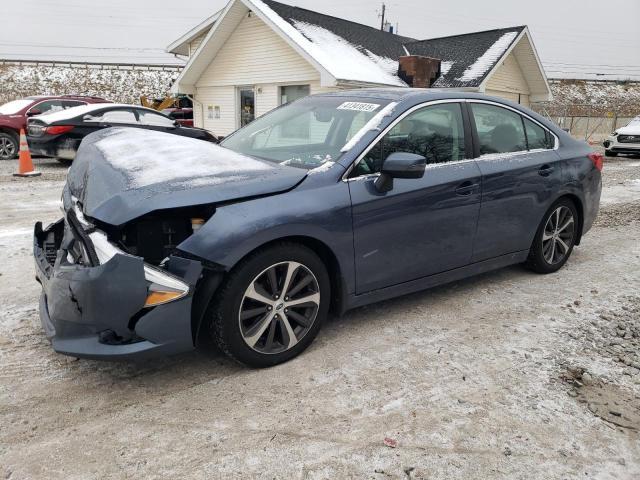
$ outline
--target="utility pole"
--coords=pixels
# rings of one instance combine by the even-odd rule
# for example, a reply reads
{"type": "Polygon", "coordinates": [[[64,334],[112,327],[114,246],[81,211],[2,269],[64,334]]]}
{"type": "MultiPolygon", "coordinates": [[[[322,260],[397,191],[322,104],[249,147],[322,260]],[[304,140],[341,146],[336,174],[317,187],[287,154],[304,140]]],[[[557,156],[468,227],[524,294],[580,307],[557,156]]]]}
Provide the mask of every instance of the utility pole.
{"type": "Polygon", "coordinates": [[[380,17],[381,15],[381,25],[380,30],[384,32],[385,18],[386,5],[383,3],[382,2],[382,7],[380,17]]]}

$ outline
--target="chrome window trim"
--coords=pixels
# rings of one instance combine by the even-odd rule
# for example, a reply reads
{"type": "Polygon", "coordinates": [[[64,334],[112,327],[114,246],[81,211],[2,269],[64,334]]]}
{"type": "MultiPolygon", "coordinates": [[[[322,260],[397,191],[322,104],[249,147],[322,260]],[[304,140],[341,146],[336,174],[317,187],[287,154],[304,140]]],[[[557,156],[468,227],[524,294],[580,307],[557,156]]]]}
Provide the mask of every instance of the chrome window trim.
{"type": "Polygon", "coordinates": [[[498,102],[481,99],[465,99],[465,103],[477,103],[488,104],[507,109],[512,111],[526,118],[536,124],[549,133],[553,135],[554,141],[554,147],[551,149],[543,149],[523,150],[515,152],[507,152],[509,153],[530,152],[534,152],[556,150],[559,148],[559,138],[548,128],[543,125],[538,121],[527,114],[517,109],[504,104],[498,102]]]}
{"type": "MultiPolygon", "coordinates": [[[[368,152],[376,145],[379,140],[408,115],[419,109],[434,105],[448,103],[479,103],[488,104],[510,110],[524,117],[538,125],[553,136],[554,140],[554,145],[553,149],[544,149],[522,150],[514,152],[508,152],[501,155],[520,155],[528,153],[537,153],[559,149],[559,139],[557,135],[538,121],[527,114],[517,109],[495,101],[480,99],[454,98],[456,99],[446,99],[434,100],[415,105],[406,111],[392,122],[392,123],[379,133],[375,138],[351,164],[342,175],[341,180],[346,182],[367,177],[372,177],[379,176],[379,172],[366,174],[351,178],[349,178],[349,174],[368,152]]],[[[473,159],[462,159],[465,160],[475,160],[482,159],[484,154],[473,159]]],[[[488,155],[499,155],[497,154],[485,154],[488,155]]]]}

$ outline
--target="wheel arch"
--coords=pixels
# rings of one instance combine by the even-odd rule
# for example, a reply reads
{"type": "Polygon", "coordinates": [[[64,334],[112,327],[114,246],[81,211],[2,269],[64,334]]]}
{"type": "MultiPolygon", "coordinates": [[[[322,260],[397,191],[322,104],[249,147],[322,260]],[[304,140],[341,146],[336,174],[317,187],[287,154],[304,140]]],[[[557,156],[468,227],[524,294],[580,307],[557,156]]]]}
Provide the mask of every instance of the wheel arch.
{"type": "Polygon", "coordinates": [[[574,245],[579,245],[582,237],[584,221],[584,208],[583,203],[579,196],[573,193],[565,193],[559,197],[553,202],[555,203],[563,199],[567,199],[571,201],[574,205],[577,211],[578,215],[578,232],[576,240],[574,245]]]}
{"type": "Polygon", "coordinates": [[[15,138],[17,140],[19,140],[19,132],[12,128],[4,126],[0,126],[0,133],[3,133],[8,134],[15,138]]]}
{"type": "Polygon", "coordinates": [[[318,255],[325,266],[330,279],[331,291],[331,298],[330,311],[339,315],[343,313],[345,309],[347,292],[346,285],[344,281],[343,270],[337,256],[328,244],[314,237],[303,235],[289,235],[275,238],[261,244],[245,254],[238,263],[250,255],[257,251],[279,243],[296,243],[304,246],[308,248],[318,255]]]}

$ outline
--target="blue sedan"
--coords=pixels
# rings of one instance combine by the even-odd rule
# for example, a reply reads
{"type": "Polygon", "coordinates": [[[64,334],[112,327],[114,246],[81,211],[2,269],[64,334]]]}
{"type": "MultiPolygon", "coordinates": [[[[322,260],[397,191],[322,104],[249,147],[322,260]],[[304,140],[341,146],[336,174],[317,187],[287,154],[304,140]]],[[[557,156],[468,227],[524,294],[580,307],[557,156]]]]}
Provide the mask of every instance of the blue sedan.
{"type": "Polygon", "coordinates": [[[600,202],[602,156],[532,111],[502,99],[473,94],[413,89],[364,89],[311,96],[283,106],[259,118],[216,145],[157,132],[115,127],[89,135],[81,144],[63,192],[64,218],[44,229],[36,223],[33,249],[41,287],[40,321],[56,352],[80,357],[118,360],[172,354],[195,348],[208,335],[222,351],[245,365],[260,367],[281,363],[301,353],[313,341],[327,315],[510,265],[522,263],[535,272],[549,274],[561,268],[594,222],[600,202]]]}

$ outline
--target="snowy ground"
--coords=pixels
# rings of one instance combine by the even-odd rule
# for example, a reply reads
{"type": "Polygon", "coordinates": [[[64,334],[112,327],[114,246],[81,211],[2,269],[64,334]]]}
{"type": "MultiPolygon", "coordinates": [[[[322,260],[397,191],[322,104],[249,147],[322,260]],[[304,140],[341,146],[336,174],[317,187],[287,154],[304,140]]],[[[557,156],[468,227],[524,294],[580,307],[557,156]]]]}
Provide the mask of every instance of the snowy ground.
{"type": "Polygon", "coordinates": [[[560,272],[547,276],[535,275],[517,266],[353,311],[342,318],[330,320],[308,352],[284,365],[261,371],[240,368],[217,353],[200,352],[143,363],[102,363],[63,357],[52,352],[40,328],[37,313],[38,286],[33,277],[30,234],[34,220],[56,220],[65,168],[47,160],[37,161],[44,175],[38,179],[20,180],[10,177],[16,162],[0,164],[0,196],[4,210],[0,222],[0,335],[0,478],[20,479],[185,478],[398,478],[473,479],[640,478],[640,357],[640,188],[640,159],[616,159],[605,162],[603,207],[596,225],[560,272]]]}

